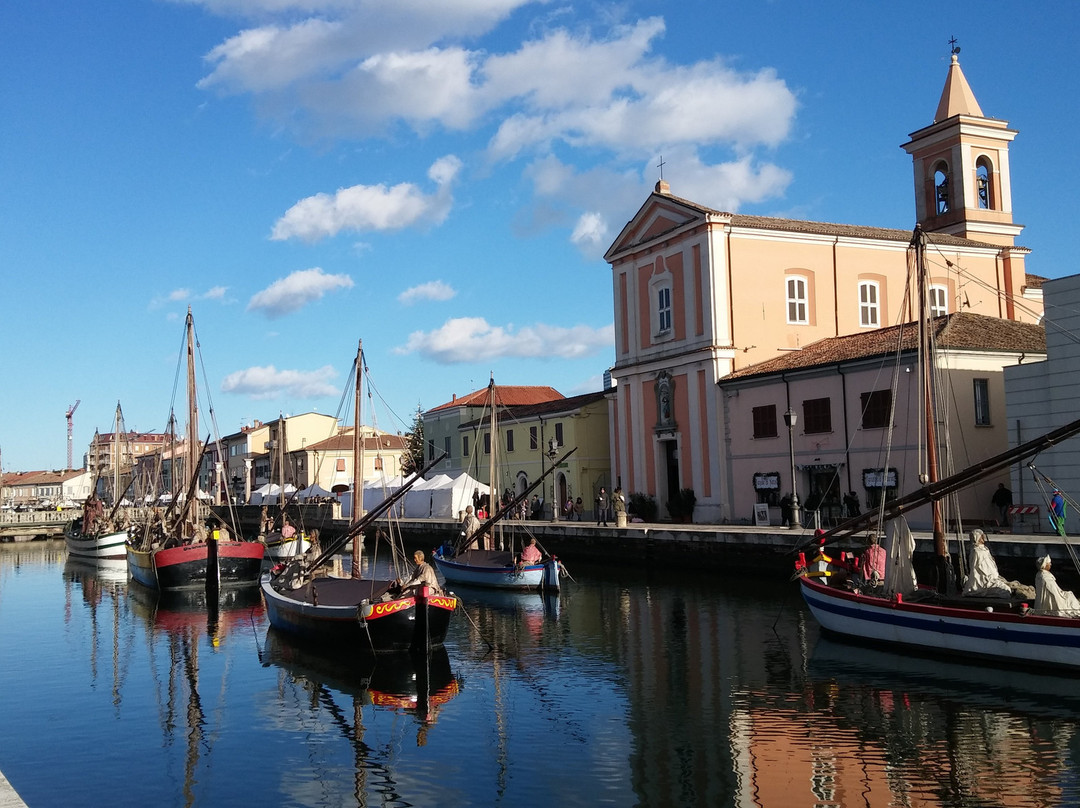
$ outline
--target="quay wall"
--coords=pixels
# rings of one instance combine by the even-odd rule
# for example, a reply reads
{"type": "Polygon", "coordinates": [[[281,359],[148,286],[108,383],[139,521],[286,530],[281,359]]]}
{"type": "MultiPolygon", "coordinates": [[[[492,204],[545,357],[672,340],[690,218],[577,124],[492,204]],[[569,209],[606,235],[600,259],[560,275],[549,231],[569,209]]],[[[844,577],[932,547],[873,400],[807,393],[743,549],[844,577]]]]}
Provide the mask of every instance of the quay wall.
{"type": "MultiPolygon", "coordinates": [[[[537,521],[506,521],[506,529],[527,530],[547,552],[555,554],[571,565],[575,561],[592,563],[731,571],[773,577],[793,572],[797,549],[812,541],[812,529],[792,530],[782,527],[657,523],[632,523],[623,528],[596,526],[593,522],[537,521]]],[[[1080,586],[1080,574],[1073,567],[1067,546],[1055,534],[1027,534],[988,533],[988,542],[1002,574],[1009,579],[1033,584],[1036,559],[1047,554],[1053,559],[1055,573],[1063,585],[1080,586]]],[[[442,519],[396,519],[407,548],[430,550],[445,541],[452,541],[460,531],[457,521],[442,519]]],[[[340,517],[339,507],[333,504],[288,506],[295,523],[308,529],[319,527],[324,543],[346,533],[351,521],[340,517]]],[[[929,533],[916,532],[915,568],[921,579],[932,580],[933,540],[929,533]]],[[[251,538],[258,533],[260,507],[243,506],[233,509],[240,519],[243,534],[251,538]]],[[[835,556],[840,550],[859,553],[865,545],[855,537],[830,546],[835,556]]],[[[276,514],[276,506],[271,506],[270,515],[276,514]]]]}

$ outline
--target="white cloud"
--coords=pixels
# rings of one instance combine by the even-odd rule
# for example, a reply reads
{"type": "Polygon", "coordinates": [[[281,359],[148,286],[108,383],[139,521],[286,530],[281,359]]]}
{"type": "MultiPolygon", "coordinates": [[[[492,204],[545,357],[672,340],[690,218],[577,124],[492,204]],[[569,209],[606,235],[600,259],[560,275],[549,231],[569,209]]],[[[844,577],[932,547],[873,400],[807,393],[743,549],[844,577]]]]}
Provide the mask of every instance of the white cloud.
{"type": "Polygon", "coordinates": [[[313,301],[336,289],[351,288],[355,284],[348,275],[328,275],[319,267],[309,269],[296,271],[284,278],[278,280],[252,297],[247,307],[247,311],[260,311],[269,318],[273,319],[296,311],[313,301]]]}
{"type": "Polygon", "coordinates": [[[453,287],[442,281],[434,281],[412,287],[401,293],[398,297],[398,301],[405,305],[411,305],[420,301],[444,301],[452,299],[457,293],[453,287]]]}
{"type": "MultiPolygon", "coordinates": [[[[422,139],[445,133],[475,135],[486,141],[486,157],[495,163],[527,159],[539,205],[531,213],[534,221],[557,221],[584,252],[595,256],[616,222],[624,221],[651,187],[656,155],[663,153],[670,166],[672,192],[728,210],[783,194],[791,175],[761,155],[789,138],[797,109],[797,96],[772,68],[739,69],[720,56],[682,65],[660,55],[656,44],[666,33],[665,21],[656,15],[610,26],[599,11],[590,20],[580,8],[556,8],[526,40],[511,41],[511,27],[499,25],[516,10],[544,0],[414,0],[343,3],[324,0],[202,0],[212,11],[249,14],[261,23],[224,41],[207,56],[211,71],[200,84],[228,93],[252,95],[261,113],[306,139],[384,136],[396,141],[409,131],[422,139]],[[536,167],[556,154],[560,157],[541,172],[536,167]],[[546,27],[557,17],[562,27],[546,27]]],[[[274,225],[272,238],[316,241],[343,231],[384,231],[445,221],[453,203],[449,188],[461,169],[455,158],[443,158],[428,171],[438,190],[426,195],[416,184],[358,185],[301,199],[274,225]]]]}
{"type": "Polygon", "coordinates": [[[571,241],[576,245],[584,249],[591,251],[598,249],[602,250],[608,246],[608,228],[606,222],[601,214],[594,212],[587,212],[580,217],[571,236],[571,241]]]}
{"type": "Polygon", "coordinates": [[[574,359],[589,356],[610,348],[614,341],[614,329],[611,325],[597,329],[582,325],[569,328],[539,324],[514,331],[513,327],[492,326],[484,318],[457,318],[449,320],[436,330],[428,332],[416,331],[410,335],[405,345],[395,349],[398,354],[417,353],[428,359],[443,363],[461,363],[509,357],[549,359],[574,359]]]}
{"type": "Polygon", "coordinates": [[[228,374],[222,382],[221,390],[226,393],[248,396],[253,399],[268,399],[284,397],[308,399],[339,395],[338,386],[328,383],[338,375],[331,365],[313,371],[279,370],[272,365],[251,367],[228,374]]]}
{"type": "Polygon", "coordinates": [[[333,195],[321,193],[301,200],[291,207],[273,226],[271,240],[300,239],[311,243],[344,231],[397,230],[417,224],[441,224],[448,215],[453,202],[449,187],[463,165],[457,157],[450,155],[437,160],[429,169],[429,177],[438,186],[434,194],[424,194],[415,184],[403,183],[390,187],[382,184],[372,186],[360,185],[340,189],[333,195]]]}

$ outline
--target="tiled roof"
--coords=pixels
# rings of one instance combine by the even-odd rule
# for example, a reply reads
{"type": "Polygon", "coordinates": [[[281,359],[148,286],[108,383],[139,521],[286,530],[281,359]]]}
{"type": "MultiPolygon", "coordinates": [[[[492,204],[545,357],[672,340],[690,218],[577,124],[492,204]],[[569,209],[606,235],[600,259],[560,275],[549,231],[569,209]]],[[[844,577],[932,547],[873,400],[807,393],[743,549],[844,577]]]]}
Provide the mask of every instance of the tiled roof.
{"type": "MultiPolygon", "coordinates": [[[[917,350],[917,330],[913,322],[839,337],[827,338],[769,360],[737,370],[723,378],[720,383],[786,371],[801,370],[822,366],[889,355],[899,349],[908,352],[917,350]]],[[[958,350],[1046,353],[1045,331],[1043,326],[964,312],[937,317],[933,323],[937,347],[958,350]]]]}
{"type": "Polygon", "coordinates": [[[1047,279],[1041,276],[1036,275],[1029,273],[1025,273],[1025,288],[1034,289],[1041,289],[1043,284],[1047,279]]]}
{"type": "MultiPolygon", "coordinates": [[[[521,420],[550,414],[571,412],[605,398],[605,390],[581,395],[533,404],[523,405],[501,408],[504,415],[499,416],[517,420],[521,420]]],[[[470,428],[476,425],[480,419],[467,423],[462,423],[461,428],[470,428]]]]}
{"type": "Polygon", "coordinates": [[[53,485],[68,481],[84,473],[83,469],[56,471],[3,472],[3,486],[47,485],[53,485]]]}
{"type": "MultiPolygon", "coordinates": [[[[733,226],[766,230],[773,230],[821,235],[892,241],[911,242],[913,230],[821,222],[752,215],[727,213],[669,194],[661,194],[667,198],[706,214],[728,218],[733,226]]],[[[978,247],[1000,250],[1001,246],[941,233],[926,233],[928,242],[935,245],[978,247]]]]}
{"type": "MultiPolygon", "coordinates": [[[[363,440],[365,452],[382,450],[393,451],[407,449],[408,443],[404,436],[393,434],[381,434],[376,436],[366,434],[363,440]]],[[[351,451],[353,444],[353,427],[344,429],[336,435],[322,441],[313,444],[309,444],[304,448],[309,451],[351,451]]]]}
{"type": "MultiPolygon", "coordinates": [[[[537,404],[564,399],[561,393],[549,386],[516,386],[512,385],[504,386],[495,386],[497,404],[504,407],[537,404]]],[[[487,403],[488,393],[488,388],[486,387],[433,408],[426,412],[431,413],[456,407],[473,406],[483,406],[487,403]]]]}

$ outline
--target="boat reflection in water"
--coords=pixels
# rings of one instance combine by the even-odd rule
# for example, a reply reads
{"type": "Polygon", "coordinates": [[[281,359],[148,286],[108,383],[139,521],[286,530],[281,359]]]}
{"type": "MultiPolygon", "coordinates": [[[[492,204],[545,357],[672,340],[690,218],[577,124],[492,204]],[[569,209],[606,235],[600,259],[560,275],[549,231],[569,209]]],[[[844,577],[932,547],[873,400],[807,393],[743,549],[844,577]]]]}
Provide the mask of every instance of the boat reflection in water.
{"type": "Polygon", "coordinates": [[[128,577],[126,559],[89,559],[69,556],[64,564],[65,598],[65,623],[70,625],[73,612],[72,596],[77,588],[85,605],[90,623],[89,668],[92,683],[97,684],[102,653],[106,645],[110,665],[112,704],[114,708],[119,708],[122,698],[123,682],[130,650],[121,647],[122,626],[127,620],[126,592],[128,577]]]}
{"type": "Polygon", "coordinates": [[[440,708],[459,693],[459,680],[453,675],[448,654],[444,647],[437,647],[428,654],[405,652],[379,655],[362,653],[332,654],[299,644],[270,627],[262,657],[263,665],[278,667],[286,674],[290,682],[320,695],[320,701],[333,698],[331,690],[366,705],[406,712],[414,716],[418,724],[417,745],[422,747],[426,742],[427,732],[437,719],[440,708]]]}
{"type": "Polygon", "coordinates": [[[411,783],[407,773],[414,764],[407,752],[415,730],[415,747],[424,747],[444,705],[458,695],[462,683],[453,675],[447,650],[440,646],[427,653],[355,653],[333,654],[299,644],[270,627],[261,656],[264,667],[277,668],[280,704],[277,708],[283,739],[297,757],[282,788],[298,804],[425,804],[427,799],[412,793],[407,800],[402,792],[414,790],[426,793],[431,784],[411,783]]]}
{"type": "MultiPolygon", "coordinates": [[[[808,662],[805,698],[811,714],[777,714],[776,721],[806,721],[804,736],[813,739],[808,747],[762,750],[757,783],[764,796],[779,784],[768,761],[776,755],[788,760],[806,755],[814,799],[836,805],[885,805],[901,794],[930,796],[948,790],[966,795],[964,805],[1077,805],[1077,730],[1080,725],[1080,697],[1073,678],[1044,673],[943,662],[839,642],[819,636],[808,662]],[[1027,778],[1015,776],[1021,770],[1038,774],[1027,778]]],[[[756,733],[757,738],[781,737],[772,733],[756,733]]],[[[794,727],[789,727],[788,738],[798,737],[794,727]]]]}
{"type": "Polygon", "coordinates": [[[183,743],[183,774],[169,772],[163,784],[167,791],[169,781],[182,781],[183,805],[198,805],[206,796],[199,793],[199,784],[206,768],[212,765],[215,758],[215,742],[226,734],[226,707],[236,699],[238,685],[228,682],[231,661],[222,651],[233,634],[253,631],[253,626],[262,621],[263,607],[258,588],[223,589],[216,598],[201,590],[166,592],[151,590],[136,583],[128,589],[133,615],[147,624],[147,656],[158,708],[158,721],[163,736],[162,747],[167,748],[183,743]],[[166,654],[158,653],[163,642],[166,654]]]}

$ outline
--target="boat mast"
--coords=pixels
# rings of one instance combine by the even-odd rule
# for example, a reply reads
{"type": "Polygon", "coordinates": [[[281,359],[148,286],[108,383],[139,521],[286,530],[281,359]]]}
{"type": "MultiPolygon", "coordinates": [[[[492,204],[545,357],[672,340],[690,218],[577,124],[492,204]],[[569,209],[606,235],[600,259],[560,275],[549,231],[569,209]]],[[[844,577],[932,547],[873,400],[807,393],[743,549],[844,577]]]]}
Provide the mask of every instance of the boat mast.
{"type": "MultiPolygon", "coordinates": [[[[489,400],[491,409],[490,418],[489,489],[488,518],[498,510],[497,501],[497,478],[498,444],[496,390],[492,371],[489,383],[489,400]]],[[[498,533],[492,536],[492,549],[504,549],[503,534],[501,524],[497,526],[498,533]]]]}
{"type": "Polygon", "coordinates": [[[118,401],[115,414],[114,423],[113,494],[114,499],[112,504],[114,509],[118,506],[121,498],[120,491],[120,471],[121,455],[120,436],[123,423],[123,419],[120,402],[118,401]]]}
{"type": "MultiPolygon", "coordinates": [[[[933,485],[940,479],[936,425],[935,387],[934,382],[934,359],[932,345],[933,321],[928,303],[928,288],[925,257],[926,236],[920,225],[916,225],[912,241],[915,250],[917,287],[919,298],[919,339],[918,350],[921,366],[921,392],[923,399],[925,419],[927,464],[925,485],[933,485]]],[[[932,526],[939,591],[944,591],[947,579],[946,572],[948,553],[944,530],[943,508],[941,499],[935,499],[931,501],[932,515],[932,526]]]]}
{"type": "MultiPolygon", "coordinates": [[[[364,444],[362,434],[362,378],[364,362],[361,338],[358,342],[358,348],[355,364],[354,417],[353,452],[353,464],[354,472],[353,489],[354,493],[352,519],[354,523],[360,519],[363,514],[364,454],[364,444]]],[[[360,564],[363,542],[363,533],[359,531],[353,540],[352,567],[351,573],[353,578],[361,578],[360,564]]]]}
{"type": "MultiPolygon", "coordinates": [[[[187,479],[197,479],[197,473],[196,464],[201,461],[201,454],[198,449],[199,434],[197,395],[195,371],[195,353],[193,316],[189,305],[186,320],[187,382],[188,410],[187,443],[187,456],[188,460],[187,479]]],[[[185,503],[185,508],[198,515],[197,504],[193,503],[185,503]],[[196,505],[195,510],[191,507],[196,505]]],[[[196,483],[194,495],[199,491],[196,483]]]]}

